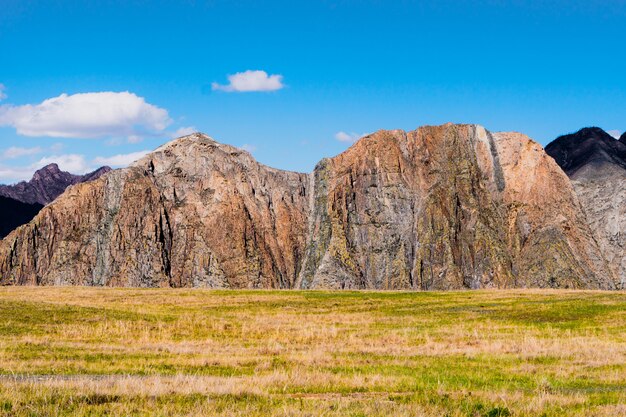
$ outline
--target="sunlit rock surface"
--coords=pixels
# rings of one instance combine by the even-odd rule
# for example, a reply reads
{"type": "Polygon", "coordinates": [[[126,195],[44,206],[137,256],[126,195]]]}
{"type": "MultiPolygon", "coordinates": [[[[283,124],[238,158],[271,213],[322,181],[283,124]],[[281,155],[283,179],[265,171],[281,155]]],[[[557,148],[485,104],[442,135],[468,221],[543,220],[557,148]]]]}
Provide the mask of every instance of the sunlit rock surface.
{"type": "Polygon", "coordinates": [[[529,287],[614,288],[617,280],[587,224],[578,199],[566,175],[539,145],[519,133],[491,133],[478,125],[448,125],[420,128],[412,132],[380,131],[362,139],[344,153],[321,161],[310,175],[272,169],[256,162],[249,153],[217,142],[201,133],[183,137],[162,146],[127,169],[113,171],[93,182],[72,186],[33,220],[0,242],[0,276],[3,284],[205,287],[220,288],[315,288],[438,289],[529,287]]]}

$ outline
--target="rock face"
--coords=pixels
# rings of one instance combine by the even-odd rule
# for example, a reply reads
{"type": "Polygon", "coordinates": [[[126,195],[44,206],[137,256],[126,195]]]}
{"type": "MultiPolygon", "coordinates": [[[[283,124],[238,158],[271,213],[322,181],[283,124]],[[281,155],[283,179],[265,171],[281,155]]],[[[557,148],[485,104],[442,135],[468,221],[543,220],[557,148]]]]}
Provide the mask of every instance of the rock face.
{"type": "Polygon", "coordinates": [[[614,288],[616,280],[587,222],[579,200],[568,178],[538,144],[521,134],[509,133],[500,133],[495,135],[505,175],[505,201],[507,205],[509,232],[512,253],[517,254],[513,264],[518,271],[517,276],[528,286],[544,286],[541,280],[547,280],[548,286],[562,288],[594,288],[598,283],[600,288],[614,288]]]}
{"type": "Polygon", "coordinates": [[[257,163],[248,153],[216,142],[201,133],[187,136],[166,144],[128,168],[111,172],[93,182],[71,186],[60,198],[43,209],[35,219],[0,242],[0,283],[10,284],[142,286],[195,286],[241,288],[330,288],[441,289],[523,287],[615,288],[615,278],[584,219],[580,204],[565,174],[540,146],[521,134],[492,134],[479,126],[449,124],[412,131],[381,131],[368,136],[337,157],[324,159],[310,175],[275,170],[257,163]]]}
{"type": "Polygon", "coordinates": [[[20,226],[27,223],[34,218],[43,206],[39,204],[27,204],[13,199],[0,196],[0,239],[1,239],[20,226]]]}
{"type": "Polygon", "coordinates": [[[248,153],[227,145],[222,145],[203,135],[192,135],[165,145],[127,169],[113,171],[92,182],[72,186],[57,201],[46,207],[25,230],[16,231],[0,244],[0,269],[5,282],[31,284],[136,286],[293,287],[301,261],[306,231],[306,187],[309,179],[306,175],[275,170],[258,164],[248,153]]]}
{"type": "Polygon", "coordinates": [[[110,171],[111,167],[102,167],[95,171],[84,175],[74,175],[60,170],[57,164],[50,164],[37,171],[29,182],[23,181],[14,185],[0,185],[0,196],[6,197],[29,204],[39,204],[44,205],[48,204],[64,192],[68,186],[84,182],[91,181],[110,171]]]}
{"type": "Polygon", "coordinates": [[[498,196],[504,184],[492,139],[484,129],[473,126],[448,126],[426,127],[407,134],[401,131],[379,132],[362,140],[340,156],[320,162],[313,175],[309,238],[307,244],[307,256],[299,281],[300,287],[347,288],[384,288],[447,289],[512,286],[513,280],[504,229],[504,215],[498,196]]]}
{"type": "Polygon", "coordinates": [[[567,173],[582,204],[589,224],[594,233],[612,272],[617,278],[618,287],[626,289],[626,190],[624,186],[626,182],[626,133],[618,141],[599,128],[585,128],[573,134],[561,136],[546,147],[546,152],[553,157],[567,173]]]}

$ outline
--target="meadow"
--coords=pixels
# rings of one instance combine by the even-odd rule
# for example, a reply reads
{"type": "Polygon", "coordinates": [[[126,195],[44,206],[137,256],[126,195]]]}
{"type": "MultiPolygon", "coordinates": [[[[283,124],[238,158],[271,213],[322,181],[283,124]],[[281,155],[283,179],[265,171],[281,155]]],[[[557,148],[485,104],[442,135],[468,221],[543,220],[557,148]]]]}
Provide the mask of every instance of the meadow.
{"type": "Polygon", "coordinates": [[[112,415],[169,416],[176,415],[263,416],[443,416],[492,417],[515,416],[626,416],[626,294],[622,292],[544,291],[535,290],[439,292],[214,291],[204,290],[0,287],[0,416],[91,416],[112,415]]]}

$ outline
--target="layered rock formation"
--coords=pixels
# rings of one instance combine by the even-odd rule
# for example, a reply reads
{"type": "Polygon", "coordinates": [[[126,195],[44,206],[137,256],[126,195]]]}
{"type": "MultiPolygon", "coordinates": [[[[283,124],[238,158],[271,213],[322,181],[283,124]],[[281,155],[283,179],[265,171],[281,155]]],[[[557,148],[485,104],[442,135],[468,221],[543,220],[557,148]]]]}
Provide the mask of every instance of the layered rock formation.
{"type": "Polygon", "coordinates": [[[90,173],[83,175],[75,175],[60,170],[57,164],[52,163],[36,171],[30,181],[23,181],[14,185],[0,185],[0,196],[7,197],[28,204],[38,204],[45,205],[50,203],[65,191],[68,186],[84,182],[91,181],[110,171],[111,167],[102,167],[90,173]]]}
{"type": "Polygon", "coordinates": [[[599,128],[585,128],[573,134],[561,136],[546,147],[546,152],[553,157],[570,177],[575,190],[583,206],[588,222],[613,273],[616,276],[619,288],[626,288],[626,187],[626,134],[617,140],[599,128]]]}
{"type": "Polygon", "coordinates": [[[158,286],[196,286],[242,288],[336,288],[437,289],[531,287],[615,288],[615,278],[583,217],[580,204],[566,176],[535,142],[520,134],[492,134],[479,126],[449,124],[412,131],[381,131],[362,139],[339,156],[321,161],[310,175],[275,170],[257,163],[248,153],[216,142],[202,134],[189,135],[163,146],[126,169],[113,171],[95,181],[70,187],[58,200],[44,208],[35,219],[0,242],[0,279],[3,284],[158,286]]]}

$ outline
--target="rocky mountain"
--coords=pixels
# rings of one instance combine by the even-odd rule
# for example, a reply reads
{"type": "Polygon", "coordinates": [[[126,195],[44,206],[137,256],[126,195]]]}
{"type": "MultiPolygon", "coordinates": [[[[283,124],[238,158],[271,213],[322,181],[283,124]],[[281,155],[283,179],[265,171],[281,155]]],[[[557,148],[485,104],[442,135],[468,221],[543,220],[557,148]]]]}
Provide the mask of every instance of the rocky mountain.
{"type": "Polygon", "coordinates": [[[553,141],[546,147],[546,151],[571,178],[586,177],[602,172],[604,167],[613,165],[626,169],[626,144],[617,140],[600,128],[596,127],[582,129],[572,134],[561,136],[553,141]]]}
{"type": "Polygon", "coordinates": [[[110,171],[110,167],[102,167],[90,173],[83,175],[75,175],[60,170],[57,164],[52,163],[36,171],[30,181],[23,181],[14,185],[0,185],[0,196],[8,197],[21,202],[29,204],[38,204],[45,205],[51,202],[65,191],[68,186],[93,180],[110,171]]]}
{"type": "Polygon", "coordinates": [[[23,203],[19,201],[9,198],[0,196],[0,239],[4,237],[18,227],[31,221],[43,207],[42,205],[36,203],[34,204],[23,203]]]}
{"type": "Polygon", "coordinates": [[[546,150],[570,177],[577,195],[582,204],[588,222],[613,273],[617,277],[619,288],[626,288],[626,187],[626,133],[618,141],[598,127],[584,129],[572,134],[561,136],[547,146],[546,150]]]}
{"type": "Polygon", "coordinates": [[[35,219],[0,242],[0,284],[144,286],[251,288],[335,288],[438,289],[531,287],[616,288],[616,279],[585,220],[581,205],[566,175],[541,147],[521,133],[491,133],[478,125],[425,126],[412,132],[380,131],[364,138],[341,155],[321,161],[310,175],[281,171],[259,164],[247,152],[217,142],[202,133],[183,137],[161,147],[126,169],[112,171],[92,182],[71,186],[60,198],[43,209],[35,219]]]}

